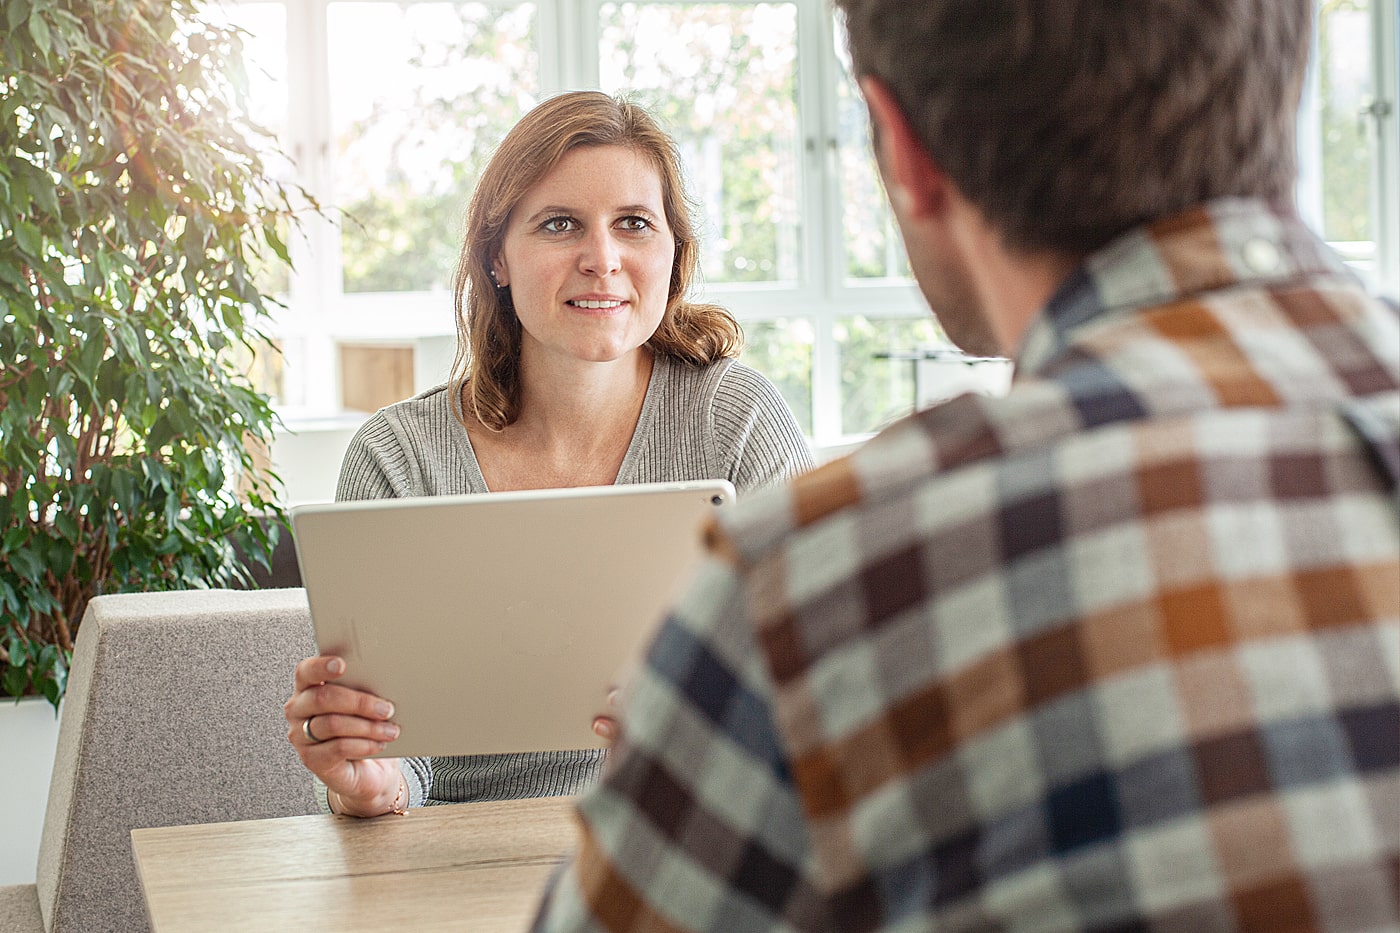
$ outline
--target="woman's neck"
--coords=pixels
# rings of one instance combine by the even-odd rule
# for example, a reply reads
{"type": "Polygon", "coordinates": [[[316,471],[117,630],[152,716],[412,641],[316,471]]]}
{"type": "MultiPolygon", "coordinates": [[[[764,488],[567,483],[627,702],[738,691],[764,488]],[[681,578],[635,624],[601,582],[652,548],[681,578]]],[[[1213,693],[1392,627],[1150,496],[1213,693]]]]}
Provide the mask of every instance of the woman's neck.
{"type": "Polygon", "coordinates": [[[638,423],[654,365],[650,351],[643,348],[623,359],[608,363],[589,363],[572,360],[559,364],[522,358],[520,417],[498,434],[477,426],[468,429],[486,485],[494,491],[559,486],[602,485],[614,482],[638,423]]]}
{"type": "Polygon", "coordinates": [[[648,386],[654,365],[651,353],[647,348],[640,348],[622,359],[605,363],[531,358],[527,353],[521,360],[521,398],[520,415],[513,427],[519,427],[522,434],[548,446],[557,443],[576,446],[598,436],[601,430],[625,427],[630,438],[648,386]]]}

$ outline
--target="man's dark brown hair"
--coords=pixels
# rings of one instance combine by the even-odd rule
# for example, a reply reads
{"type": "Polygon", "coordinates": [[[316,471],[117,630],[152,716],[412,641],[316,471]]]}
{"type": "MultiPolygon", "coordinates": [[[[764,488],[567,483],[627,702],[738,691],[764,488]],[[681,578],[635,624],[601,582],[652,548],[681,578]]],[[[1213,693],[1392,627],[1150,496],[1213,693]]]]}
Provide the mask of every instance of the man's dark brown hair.
{"type": "Polygon", "coordinates": [[[1014,248],[1085,254],[1133,226],[1221,196],[1251,196],[1291,204],[1295,174],[1295,118],[1306,62],[1312,11],[1312,0],[835,0],[845,16],[855,74],[876,76],[888,86],[933,159],[1014,248]]]}

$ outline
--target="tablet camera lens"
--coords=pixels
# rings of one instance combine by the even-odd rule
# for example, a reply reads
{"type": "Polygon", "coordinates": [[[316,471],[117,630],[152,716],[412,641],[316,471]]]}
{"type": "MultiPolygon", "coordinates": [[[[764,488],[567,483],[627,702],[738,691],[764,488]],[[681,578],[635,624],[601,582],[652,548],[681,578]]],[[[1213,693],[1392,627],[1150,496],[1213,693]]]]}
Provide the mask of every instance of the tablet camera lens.
{"type": "Polygon", "coordinates": [[[724,500],[722,496],[718,494],[714,494],[711,499],[713,505],[718,506],[722,505],[724,500]]]}

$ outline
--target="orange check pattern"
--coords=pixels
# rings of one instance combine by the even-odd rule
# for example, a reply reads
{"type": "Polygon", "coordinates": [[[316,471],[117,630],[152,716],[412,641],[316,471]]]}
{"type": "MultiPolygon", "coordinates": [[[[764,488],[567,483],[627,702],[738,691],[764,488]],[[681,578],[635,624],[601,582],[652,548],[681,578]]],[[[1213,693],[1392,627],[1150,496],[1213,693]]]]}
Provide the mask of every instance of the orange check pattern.
{"type": "Polygon", "coordinates": [[[1297,221],[1256,202],[1224,201],[1130,234],[1093,257],[1052,299],[1025,342],[1011,395],[996,401],[968,396],[901,421],[854,454],[748,503],[713,534],[713,557],[661,631],[626,702],[626,742],[614,750],[602,783],[580,803],[583,845],[555,882],[536,925],[543,930],[1002,930],[1283,931],[1400,929],[1400,362],[1400,324],[1297,221]]]}

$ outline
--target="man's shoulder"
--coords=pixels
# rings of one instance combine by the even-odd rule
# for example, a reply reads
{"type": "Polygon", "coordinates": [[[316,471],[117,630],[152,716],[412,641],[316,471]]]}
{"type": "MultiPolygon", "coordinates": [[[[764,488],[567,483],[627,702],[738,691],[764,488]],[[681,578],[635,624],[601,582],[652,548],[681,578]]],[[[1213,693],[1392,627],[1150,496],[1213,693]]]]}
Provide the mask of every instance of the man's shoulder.
{"type": "MultiPolygon", "coordinates": [[[[966,396],[900,420],[849,455],[827,463],[784,486],[751,498],[723,521],[727,546],[743,564],[754,565],[772,553],[788,551],[806,537],[823,535],[822,525],[864,526],[854,537],[862,548],[877,553],[896,537],[922,524],[929,537],[951,543],[947,529],[995,526],[1003,530],[1030,520],[1068,536],[1077,511],[1093,513],[1093,522],[1135,522],[1154,489],[1186,506],[1205,509],[1208,501],[1185,502],[1179,480],[1190,473],[1215,476],[1215,487],[1200,490],[1203,497],[1246,494],[1228,487],[1246,472],[1277,471],[1305,456],[1324,462],[1374,463],[1384,484],[1400,414],[1400,399],[1393,390],[1367,399],[1316,401],[1306,405],[1184,409],[1095,422],[1083,416],[1082,399],[1055,381],[1029,379],[1003,398],[966,396]]],[[[1270,496],[1268,487],[1246,493],[1270,496]]]]}
{"type": "Polygon", "coordinates": [[[849,454],[811,470],[789,483],[752,497],[724,520],[723,529],[742,560],[755,559],[786,539],[827,520],[851,516],[862,511],[878,510],[931,486],[955,483],[960,473],[979,465],[987,469],[1022,448],[1072,434],[1078,425],[1073,406],[1064,390],[1055,384],[1028,381],[1003,398],[966,395],[899,420],[849,454]]]}

